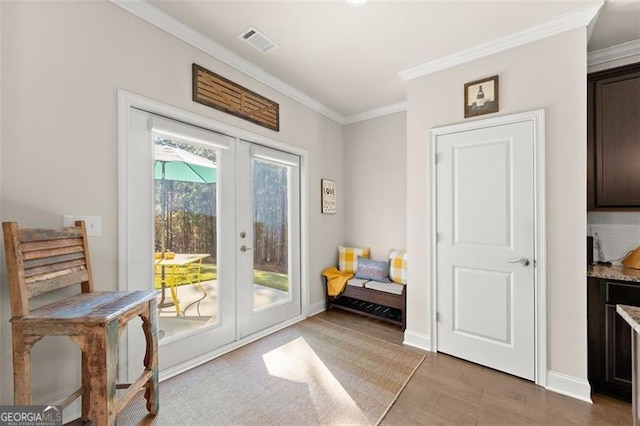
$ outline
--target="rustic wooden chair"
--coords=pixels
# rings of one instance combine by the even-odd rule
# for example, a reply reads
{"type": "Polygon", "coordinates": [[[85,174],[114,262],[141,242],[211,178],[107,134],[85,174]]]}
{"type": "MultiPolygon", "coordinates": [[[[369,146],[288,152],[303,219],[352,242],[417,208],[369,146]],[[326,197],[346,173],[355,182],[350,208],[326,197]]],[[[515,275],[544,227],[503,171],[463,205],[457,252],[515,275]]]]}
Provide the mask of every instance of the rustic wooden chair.
{"type": "Polygon", "coordinates": [[[61,404],[65,407],[82,395],[82,419],[94,425],[114,425],[119,411],[143,388],[149,412],[156,415],[159,408],[157,346],[157,304],[155,291],[107,292],[95,292],[84,221],[76,221],[74,227],[59,229],[19,229],[16,222],[4,222],[3,226],[10,291],[14,380],[14,404],[19,405],[31,405],[31,373],[30,352],[33,345],[45,336],[69,336],[82,350],[82,386],[61,404]],[[116,384],[118,369],[118,342],[127,322],[140,315],[146,342],[146,353],[143,361],[145,369],[141,376],[131,385],[116,384]],[[29,302],[32,297],[80,283],[81,292],[30,311],[29,302]],[[128,389],[121,398],[117,398],[117,389],[128,389]]]}

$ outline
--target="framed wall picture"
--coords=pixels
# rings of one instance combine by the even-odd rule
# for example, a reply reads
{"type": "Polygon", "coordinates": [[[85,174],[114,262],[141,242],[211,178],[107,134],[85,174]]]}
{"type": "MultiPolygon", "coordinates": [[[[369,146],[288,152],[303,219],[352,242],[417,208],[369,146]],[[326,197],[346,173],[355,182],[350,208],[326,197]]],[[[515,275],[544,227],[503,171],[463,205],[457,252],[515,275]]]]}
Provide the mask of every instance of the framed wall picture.
{"type": "Polygon", "coordinates": [[[464,86],[464,117],[466,118],[485,114],[498,112],[499,108],[499,92],[498,75],[491,77],[466,83],[464,86]]]}
{"type": "Polygon", "coordinates": [[[331,180],[325,179],[321,179],[321,203],[322,213],[327,214],[332,214],[336,213],[336,182],[331,180]]]}

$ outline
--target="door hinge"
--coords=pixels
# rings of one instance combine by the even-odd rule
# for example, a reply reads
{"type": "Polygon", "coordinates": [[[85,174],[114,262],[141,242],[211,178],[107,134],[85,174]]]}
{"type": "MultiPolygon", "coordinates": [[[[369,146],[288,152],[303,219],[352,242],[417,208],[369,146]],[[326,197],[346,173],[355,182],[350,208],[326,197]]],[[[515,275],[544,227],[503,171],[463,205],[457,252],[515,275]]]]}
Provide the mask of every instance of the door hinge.
{"type": "Polygon", "coordinates": [[[437,323],[441,322],[441,314],[438,312],[436,312],[436,321],[437,323]]]}
{"type": "Polygon", "coordinates": [[[441,162],[443,156],[443,152],[437,152],[435,156],[435,163],[437,164],[441,162]]]}

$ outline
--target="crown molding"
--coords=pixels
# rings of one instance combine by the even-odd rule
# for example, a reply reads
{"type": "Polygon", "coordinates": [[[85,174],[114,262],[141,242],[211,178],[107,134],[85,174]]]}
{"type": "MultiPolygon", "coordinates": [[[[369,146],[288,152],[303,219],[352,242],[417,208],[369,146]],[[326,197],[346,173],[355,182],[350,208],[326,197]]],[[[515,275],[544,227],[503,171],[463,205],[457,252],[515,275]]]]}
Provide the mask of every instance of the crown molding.
{"type": "MultiPolygon", "coordinates": [[[[345,117],[306,94],[288,84],[157,8],[146,0],[109,0],[114,4],[241,72],[341,125],[356,123],[406,110],[406,102],[393,104],[345,117]]],[[[449,55],[400,72],[400,76],[406,81],[519,46],[586,25],[597,15],[603,3],[600,2],[590,7],[563,15],[548,22],[510,35],[506,37],[449,55]]],[[[596,64],[634,55],[640,53],[640,40],[623,44],[633,45],[616,50],[620,45],[607,49],[591,52],[589,56],[589,65],[592,65],[591,60],[592,54],[596,58],[605,57],[605,50],[612,50],[611,57],[607,59],[597,59],[596,64]]]]}
{"type": "Polygon", "coordinates": [[[604,3],[599,1],[598,3],[577,11],[563,14],[546,22],[492,41],[442,57],[402,71],[398,74],[407,81],[478,59],[533,42],[568,31],[582,27],[586,27],[597,14],[604,3]]]}
{"type": "Polygon", "coordinates": [[[631,56],[640,55],[640,39],[631,41],[590,52],[588,52],[587,61],[588,67],[626,58],[631,56]]]}
{"type": "Polygon", "coordinates": [[[345,117],[343,125],[351,124],[388,115],[407,110],[407,106],[406,102],[401,102],[394,104],[356,114],[345,117]]]}
{"type": "MultiPolygon", "coordinates": [[[[602,10],[600,7],[593,17],[589,22],[587,25],[587,46],[591,38],[594,31],[602,10]]],[[[607,1],[609,0],[604,0],[607,1]]]]}
{"type": "Polygon", "coordinates": [[[345,117],[304,93],[265,71],[259,67],[226,48],[162,11],[145,0],[132,1],[128,0],[109,0],[114,4],[200,50],[210,55],[224,63],[317,112],[322,115],[340,124],[344,124],[345,117]]]}

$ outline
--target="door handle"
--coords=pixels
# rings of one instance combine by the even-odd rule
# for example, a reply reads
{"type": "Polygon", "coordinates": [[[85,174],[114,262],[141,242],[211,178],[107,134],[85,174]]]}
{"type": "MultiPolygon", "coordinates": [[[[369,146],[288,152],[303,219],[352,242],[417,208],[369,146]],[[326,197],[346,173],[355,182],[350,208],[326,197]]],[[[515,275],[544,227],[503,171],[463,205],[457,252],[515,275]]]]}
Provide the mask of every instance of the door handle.
{"type": "Polygon", "coordinates": [[[245,252],[254,250],[255,249],[245,246],[247,245],[243,245],[240,247],[240,251],[243,253],[245,253],[245,252]]]}
{"type": "Polygon", "coordinates": [[[529,259],[528,259],[524,257],[519,257],[517,258],[509,259],[508,262],[513,264],[518,263],[525,267],[529,265],[530,263],[529,259]]]}

